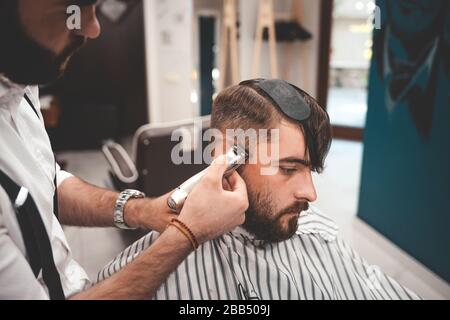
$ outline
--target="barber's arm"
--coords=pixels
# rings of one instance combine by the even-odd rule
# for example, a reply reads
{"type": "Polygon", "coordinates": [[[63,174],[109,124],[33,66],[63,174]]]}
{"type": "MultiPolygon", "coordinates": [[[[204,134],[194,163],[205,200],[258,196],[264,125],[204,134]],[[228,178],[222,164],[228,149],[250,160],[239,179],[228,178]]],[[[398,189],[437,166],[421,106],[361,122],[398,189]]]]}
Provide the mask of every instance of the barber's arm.
{"type": "MultiPolygon", "coordinates": [[[[67,225],[94,227],[110,227],[114,226],[113,217],[113,211],[118,196],[117,192],[104,189],[94,186],[76,177],[69,177],[58,188],[58,195],[59,217],[61,223],[67,225]]],[[[126,224],[131,227],[147,229],[162,232],[166,226],[174,216],[168,208],[166,203],[168,195],[165,195],[158,198],[130,199],[126,204],[124,211],[124,216],[126,224]]]]}
{"type": "MultiPolygon", "coordinates": [[[[162,234],[154,244],[145,251],[135,260],[113,276],[83,292],[70,298],[74,299],[144,299],[152,297],[160,286],[174,269],[193,251],[193,247],[188,238],[177,228],[170,226],[162,234]]],[[[231,189],[226,191],[222,185],[222,177],[227,167],[223,156],[214,161],[201,181],[193,190],[185,204],[178,218],[182,222],[190,229],[199,243],[203,243],[231,230],[244,222],[245,217],[244,213],[248,206],[247,190],[244,181],[235,171],[228,179],[231,189]]]]}

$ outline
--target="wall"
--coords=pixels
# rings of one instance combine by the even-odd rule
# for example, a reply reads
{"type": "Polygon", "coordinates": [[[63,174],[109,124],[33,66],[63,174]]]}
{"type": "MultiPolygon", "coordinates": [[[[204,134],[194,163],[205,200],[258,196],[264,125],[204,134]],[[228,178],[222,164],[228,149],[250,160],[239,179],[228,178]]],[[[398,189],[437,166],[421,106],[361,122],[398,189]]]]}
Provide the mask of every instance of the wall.
{"type": "MultiPolygon", "coordinates": [[[[277,49],[279,72],[279,77],[283,78],[301,87],[314,96],[317,94],[317,73],[320,27],[320,1],[296,0],[274,0],[276,18],[283,19],[289,19],[293,1],[299,1],[301,9],[301,18],[303,26],[313,34],[313,39],[307,42],[301,43],[297,43],[293,45],[293,56],[287,77],[284,77],[283,71],[285,67],[284,63],[286,60],[286,44],[278,42],[277,49]]],[[[254,50],[254,44],[258,7],[258,0],[247,0],[239,2],[240,17],[243,17],[241,23],[240,57],[241,61],[241,79],[247,79],[253,77],[251,72],[254,50]]],[[[261,57],[261,67],[259,76],[270,78],[270,69],[268,49],[268,44],[264,42],[261,57]]]]}
{"type": "Polygon", "coordinates": [[[199,114],[191,107],[190,96],[192,89],[192,54],[192,23],[193,5],[192,0],[145,0],[144,5],[147,68],[148,90],[149,122],[163,122],[189,118],[199,114]]]}

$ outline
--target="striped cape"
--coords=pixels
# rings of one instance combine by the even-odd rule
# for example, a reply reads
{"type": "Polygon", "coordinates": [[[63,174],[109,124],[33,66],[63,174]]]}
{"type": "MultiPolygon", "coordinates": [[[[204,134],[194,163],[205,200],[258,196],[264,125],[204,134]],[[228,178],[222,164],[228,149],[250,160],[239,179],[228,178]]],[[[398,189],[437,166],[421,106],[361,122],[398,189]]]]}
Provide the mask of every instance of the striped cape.
{"type": "MultiPolygon", "coordinates": [[[[296,299],[300,300],[313,299],[420,299],[418,296],[385,274],[376,266],[371,266],[344,242],[337,238],[338,229],[331,219],[311,205],[300,217],[296,234],[289,239],[281,242],[273,243],[257,240],[250,234],[240,227],[216,239],[205,243],[187,257],[160,287],[155,295],[149,299],[163,300],[168,299],[172,300],[187,299],[191,300],[254,299],[296,299]]],[[[132,261],[158,238],[158,232],[151,232],[127,248],[100,271],[96,282],[106,279],[132,261]]]]}

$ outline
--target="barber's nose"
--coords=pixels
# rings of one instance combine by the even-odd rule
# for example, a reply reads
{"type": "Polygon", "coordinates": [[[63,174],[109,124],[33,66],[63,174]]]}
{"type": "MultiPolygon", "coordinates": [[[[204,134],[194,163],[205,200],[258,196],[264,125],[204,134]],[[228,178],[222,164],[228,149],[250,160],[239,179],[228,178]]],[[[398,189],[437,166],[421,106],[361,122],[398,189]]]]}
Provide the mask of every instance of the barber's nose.
{"type": "Polygon", "coordinates": [[[311,172],[305,172],[305,173],[301,175],[300,179],[297,182],[297,186],[298,186],[295,192],[295,198],[301,201],[305,201],[312,202],[316,201],[317,197],[316,189],[315,188],[312,177],[311,172]]]}
{"type": "Polygon", "coordinates": [[[95,6],[89,6],[84,8],[83,9],[81,15],[81,29],[77,31],[77,34],[86,37],[90,39],[94,39],[98,37],[100,35],[101,29],[99,22],[97,19],[96,14],[96,10],[95,6]]]}

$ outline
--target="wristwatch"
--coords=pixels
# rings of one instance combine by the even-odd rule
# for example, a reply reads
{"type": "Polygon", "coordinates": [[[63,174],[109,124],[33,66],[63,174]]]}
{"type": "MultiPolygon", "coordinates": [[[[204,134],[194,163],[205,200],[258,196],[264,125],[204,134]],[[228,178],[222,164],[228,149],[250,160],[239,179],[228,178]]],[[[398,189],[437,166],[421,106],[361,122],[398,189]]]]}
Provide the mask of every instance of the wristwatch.
{"type": "Polygon", "coordinates": [[[145,198],[145,194],[137,190],[130,189],[126,189],[120,193],[116,201],[116,203],[114,209],[114,222],[115,226],[121,229],[130,230],[134,230],[138,228],[132,228],[126,225],[124,218],[124,209],[127,202],[130,198],[145,198]]]}

